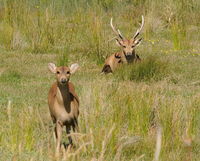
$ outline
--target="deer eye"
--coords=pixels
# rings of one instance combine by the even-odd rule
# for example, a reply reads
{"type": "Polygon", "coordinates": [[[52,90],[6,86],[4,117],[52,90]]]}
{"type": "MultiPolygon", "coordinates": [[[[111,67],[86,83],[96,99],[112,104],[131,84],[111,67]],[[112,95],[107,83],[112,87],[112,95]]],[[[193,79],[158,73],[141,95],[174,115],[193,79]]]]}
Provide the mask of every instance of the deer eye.
{"type": "Polygon", "coordinates": [[[130,47],[134,48],[136,46],[134,45],[130,47]]]}
{"type": "Polygon", "coordinates": [[[55,73],[60,74],[60,72],[58,71],[55,73]]]}
{"type": "Polygon", "coordinates": [[[69,70],[68,72],[67,70],[67,74],[70,74],[69,70]]]}
{"type": "Polygon", "coordinates": [[[126,48],[126,46],[122,45],[123,48],[126,48]]]}

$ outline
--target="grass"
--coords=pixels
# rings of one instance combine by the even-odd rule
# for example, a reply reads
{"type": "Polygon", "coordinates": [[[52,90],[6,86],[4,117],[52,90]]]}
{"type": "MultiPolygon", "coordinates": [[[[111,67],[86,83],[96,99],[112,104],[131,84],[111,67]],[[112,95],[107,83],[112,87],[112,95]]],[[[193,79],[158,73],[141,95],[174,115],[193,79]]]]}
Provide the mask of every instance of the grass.
{"type": "MultiPolygon", "coordinates": [[[[172,1],[157,0],[153,1],[147,0],[138,1],[88,0],[81,1],[79,0],[66,2],[61,0],[53,1],[8,0],[0,2],[0,110],[0,160],[30,160],[34,161],[47,160],[56,160],[54,155],[55,149],[55,142],[53,134],[53,125],[48,111],[47,96],[50,86],[55,80],[54,76],[48,71],[47,64],[51,62],[61,65],[68,65],[79,62],[80,70],[70,78],[75,85],[77,94],[80,98],[80,134],[72,134],[76,147],[73,151],[61,152],[60,160],[108,160],[149,160],[153,160],[156,144],[157,127],[162,126],[162,139],[160,160],[198,160],[200,152],[200,142],[199,138],[200,128],[200,72],[199,68],[200,60],[199,35],[200,5],[199,1],[180,0],[172,1]],[[145,26],[142,35],[145,41],[135,50],[142,59],[141,63],[124,66],[115,73],[107,75],[100,75],[104,59],[113,52],[120,50],[113,41],[108,41],[114,37],[109,25],[110,18],[113,17],[114,23],[128,38],[136,31],[142,14],[145,18],[145,26]]],[[[67,136],[63,134],[63,141],[67,141],[67,136]]]]}
{"type": "Polygon", "coordinates": [[[132,80],[139,81],[152,81],[150,80],[158,81],[162,79],[167,77],[170,72],[170,65],[172,65],[166,62],[168,61],[159,60],[158,58],[150,56],[151,57],[148,57],[144,60],[142,62],[134,63],[136,64],[131,64],[126,66],[122,66],[120,70],[119,68],[119,72],[115,73],[116,77],[122,80],[129,80],[134,81],[132,80]]]}

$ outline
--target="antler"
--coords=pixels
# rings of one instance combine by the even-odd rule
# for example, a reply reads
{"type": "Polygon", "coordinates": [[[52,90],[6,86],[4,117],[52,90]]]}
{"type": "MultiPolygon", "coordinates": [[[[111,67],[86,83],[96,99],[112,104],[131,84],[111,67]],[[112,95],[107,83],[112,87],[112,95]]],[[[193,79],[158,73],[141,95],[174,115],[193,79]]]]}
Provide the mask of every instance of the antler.
{"type": "Polygon", "coordinates": [[[114,19],[111,18],[110,24],[113,31],[114,31],[117,36],[119,36],[123,41],[124,38],[121,33],[119,29],[117,31],[113,25],[112,20],[114,19]]]}
{"type": "Polygon", "coordinates": [[[142,23],[139,29],[138,29],[133,37],[134,40],[140,33],[144,25],[144,18],[142,14],[142,23]]]}

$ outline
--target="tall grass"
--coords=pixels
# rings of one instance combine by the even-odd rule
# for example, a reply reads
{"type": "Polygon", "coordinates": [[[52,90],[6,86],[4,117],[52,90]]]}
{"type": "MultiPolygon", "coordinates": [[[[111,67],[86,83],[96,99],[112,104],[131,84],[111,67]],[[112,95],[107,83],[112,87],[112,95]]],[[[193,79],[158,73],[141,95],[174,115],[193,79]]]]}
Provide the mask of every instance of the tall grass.
{"type": "Polygon", "coordinates": [[[151,57],[148,57],[144,60],[142,62],[138,62],[134,64],[132,64],[125,66],[121,66],[121,67],[118,72],[115,73],[116,77],[122,80],[126,80],[145,81],[150,81],[155,80],[153,81],[158,81],[167,77],[170,73],[170,68],[171,64],[170,64],[165,60],[159,60],[158,58],[150,56],[151,57]]]}
{"type": "MultiPolygon", "coordinates": [[[[71,1],[64,2],[60,0],[56,2],[52,1],[31,1],[27,0],[15,1],[6,0],[6,1],[1,2],[1,17],[0,40],[2,48],[11,49],[17,49],[28,50],[34,52],[50,52],[57,48],[65,47],[69,43],[78,46],[81,42],[85,53],[90,53],[101,62],[102,56],[105,52],[104,48],[106,45],[105,41],[111,38],[113,34],[106,34],[109,27],[109,20],[111,16],[115,18],[116,22],[121,21],[123,22],[123,31],[129,29],[130,21],[134,20],[134,24],[138,23],[138,19],[143,13],[145,16],[145,34],[147,38],[151,38],[152,34],[166,30],[167,34],[171,35],[171,38],[175,49],[180,49],[186,45],[186,36],[187,31],[190,30],[190,26],[198,24],[199,16],[199,11],[200,5],[198,1],[177,0],[177,1],[168,0],[167,3],[161,0],[153,1],[146,0],[142,1],[124,1],[126,2],[108,0],[100,1],[81,1],[77,0],[73,2],[71,1]],[[162,10],[155,10],[159,7],[162,10]],[[134,7],[134,11],[130,9],[134,7]]],[[[130,31],[133,32],[132,28],[130,31]]]]}

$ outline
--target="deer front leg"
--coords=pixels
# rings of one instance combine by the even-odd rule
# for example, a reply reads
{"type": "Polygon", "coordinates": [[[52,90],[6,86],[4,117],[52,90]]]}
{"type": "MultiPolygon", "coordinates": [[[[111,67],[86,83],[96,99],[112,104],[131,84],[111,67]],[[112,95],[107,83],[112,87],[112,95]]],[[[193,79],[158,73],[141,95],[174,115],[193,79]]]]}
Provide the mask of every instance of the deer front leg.
{"type": "MultiPolygon", "coordinates": [[[[70,129],[71,130],[70,126],[66,126],[66,131],[67,135],[71,134],[70,133],[70,129]]],[[[69,144],[72,145],[73,143],[72,142],[72,138],[73,137],[69,136],[68,135],[69,144]]]]}
{"type": "Polygon", "coordinates": [[[58,154],[60,150],[61,141],[62,135],[62,129],[63,125],[62,122],[58,121],[56,121],[55,133],[56,135],[56,154],[58,154]]]}
{"type": "Polygon", "coordinates": [[[74,118],[73,129],[74,132],[79,132],[78,121],[76,118],[74,118]]]}

